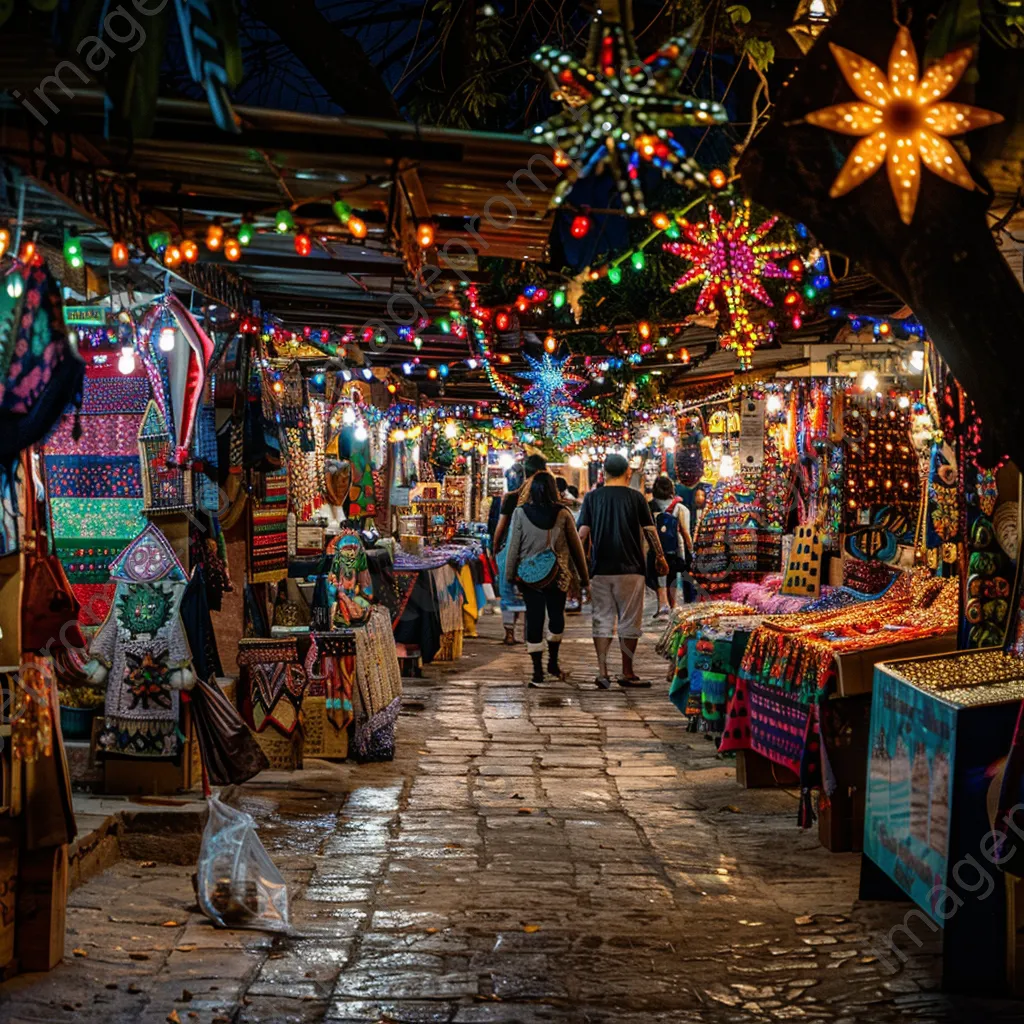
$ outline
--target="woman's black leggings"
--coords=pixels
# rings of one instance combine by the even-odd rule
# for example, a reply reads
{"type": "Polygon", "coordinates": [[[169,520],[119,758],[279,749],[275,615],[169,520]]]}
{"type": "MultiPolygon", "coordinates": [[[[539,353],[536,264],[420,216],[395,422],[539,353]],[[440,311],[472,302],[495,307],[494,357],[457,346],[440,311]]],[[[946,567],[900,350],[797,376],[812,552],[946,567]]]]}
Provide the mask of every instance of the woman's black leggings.
{"type": "Polygon", "coordinates": [[[543,650],[545,614],[547,616],[549,632],[552,639],[560,640],[565,628],[565,609],[567,593],[552,583],[547,589],[539,590],[525,586],[521,587],[526,607],[526,638],[528,651],[543,650]]]}

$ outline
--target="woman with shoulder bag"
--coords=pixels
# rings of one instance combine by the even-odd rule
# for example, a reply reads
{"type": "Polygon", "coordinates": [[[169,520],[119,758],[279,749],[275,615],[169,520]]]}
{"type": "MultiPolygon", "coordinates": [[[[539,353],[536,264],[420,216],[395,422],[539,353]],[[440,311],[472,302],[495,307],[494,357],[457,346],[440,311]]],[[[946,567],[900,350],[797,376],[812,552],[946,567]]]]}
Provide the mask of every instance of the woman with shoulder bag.
{"type": "Polygon", "coordinates": [[[559,649],[564,629],[566,596],[572,580],[570,561],[575,568],[583,588],[589,586],[589,572],[585,555],[571,511],[559,501],[555,478],[547,471],[536,474],[531,483],[528,500],[516,509],[511,522],[506,559],[506,581],[519,585],[525,599],[527,649],[533,661],[532,687],[542,686],[545,680],[543,661],[545,616],[549,627],[547,674],[557,680],[568,678],[559,667],[559,649]]]}

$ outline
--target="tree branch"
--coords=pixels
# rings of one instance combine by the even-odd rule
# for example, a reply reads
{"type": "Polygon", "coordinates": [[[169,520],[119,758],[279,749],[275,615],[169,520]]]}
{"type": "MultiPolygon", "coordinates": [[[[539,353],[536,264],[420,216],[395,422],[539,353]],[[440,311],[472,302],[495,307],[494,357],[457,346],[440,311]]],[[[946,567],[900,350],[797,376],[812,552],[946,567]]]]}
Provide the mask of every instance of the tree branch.
{"type": "Polygon", "coordinates": [[[286,5],[274,0],[251,0],[250,9],[266,26],[274,31],[295,56],[318,81],[330,97],[350,115],[389,120],[404,120],[398,104],[359,43],[325,18],[318,9],[314,0],[291,0],[286,5]]]}

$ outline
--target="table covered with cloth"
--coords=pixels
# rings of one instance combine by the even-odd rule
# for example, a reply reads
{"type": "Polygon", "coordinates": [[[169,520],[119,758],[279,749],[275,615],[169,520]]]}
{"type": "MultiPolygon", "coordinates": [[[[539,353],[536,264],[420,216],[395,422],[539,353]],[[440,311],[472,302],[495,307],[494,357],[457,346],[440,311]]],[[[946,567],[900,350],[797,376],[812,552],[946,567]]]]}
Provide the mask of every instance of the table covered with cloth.
{"type": "Polygon", "coordinates": [[[754,632],[747,645],[728,706],[721,752],[750,750],[797,773],[801,785],[800,826],[809,827],[813,821],[811,793],[822,788],[827,796],[835,791],[835,778],[830,765],[826,737],[831,730],[826,718],[843,702],[828,702],[835,686],[835,657],[950,633],[956,628],[960,589],[956,577],[942,579],[918,573],[904,575],[881,599],[831,610],[770,617],[754,632]]]}
{"type": "Polygon", "coordinates": [[[444,637],[463,633],[467,618],[474,624],[484,602],[483,585],[493,579],[493,567],[489,556],[479,543],[473,542],[424,549],[420,555],[399,550],[395,552],[394,575],[399,598],[398,613],[393,619],[395,640],[407,657],[414,651],[429,665],[442,650],[444,637]]]}

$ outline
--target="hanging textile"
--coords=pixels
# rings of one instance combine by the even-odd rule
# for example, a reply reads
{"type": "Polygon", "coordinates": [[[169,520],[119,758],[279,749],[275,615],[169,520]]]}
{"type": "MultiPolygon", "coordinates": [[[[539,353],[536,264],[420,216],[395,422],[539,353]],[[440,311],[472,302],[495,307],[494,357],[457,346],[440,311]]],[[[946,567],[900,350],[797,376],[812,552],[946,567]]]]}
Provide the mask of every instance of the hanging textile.
{"type": "Polygon", "coordinates": [[[253,731],[261,733],[271,726],[287,738],[300,726],[300,715],[303,697],[308,681],[305,669],[299,659],[296,637],[278,639],[248,638],[240,639],[237,660],[240,669],[239,692],[242,716],[253,731]]]}
{"type": "Polygon", "coordinates": [[[344,427],[340,436],[340,450],[342,458],[347,458],[351,465],[351,474],[349,494],[346,510],[349,519],[360,519],[364,517],[373,517],[376,513],[376,503],[373,474],[373,467],[368,437],[361,441],[357,440],[354,427],[344,427]]]}
{"type": "Polygon", "coordinates": [[[170,460],[172,464],[183,465],[188,463],[206,380],[206,370],[214,351],[213,343],[189,311],[174,294],[168,294],[147,313],[138,332],[138,347],[153,389],[154,396],[171,438],[173,450],[170,460]],[[174,339],[173,349],[165,352],[158,339],[164,331],[170,331],[174,339]]]}
{"type": "Polygon", "coordinates": [[[98,743],[105,752],[144,757],[174,757],[180,752],[179,693],[193,686],[192,657],[179,610],[188,577],[166,538],[154,524],[149,524],[111,565],[110,574],[116,585],[113,607],[88,648],[92,660],[86,667],[93,682],[107,681],[105,726],[98,743]]]}
{"type": "Polygon", "coordinates": [[[305,664],[309,682],[307,695],[311,697],[325,697],[326,719],[339,731],[348,727],[354,716],[352,696],[356,670],[356,640],[351,630],[341,632],[311,633],[311,645],[305,664]]]}
{"type": "Polygon", "coordinates": [[[218,471],[219,457],[215,418],[216,412],[214,404],[211,399],[201,406],[197,422],[197,437],[195,447],[197,460],[200,470],[194,474],[194,482],[196,502],[199,509],[215,516],[220,508],[220,493],[218,485],[218,471]]]}
{"type": "Polygon", "coordinates": [[[251,547],[249,555],[250,579],[254,582],[276,582],[287,577],[288,468],[262,474],[262,494],[259,498],[254,495],[250,502],[251,528],[251,547]]]}
{"type": "Polygon", "coordinates": [[[22,294],[0,309],[0,322],[8,322],[0,341],[0,464],[11,466],[21,451],[46,437],[69,404],[81,405],[84,365],[71,344],[64,323],[60,286],[45,264],[9,268],[7,276],[20,275],[24,278],[22,294]]]}
{"type": "Polygon", "coordinates": [[[138,438],[142,417],[150,398],[150,385],[145,375],[122,375],[114,367],[89,365],[84,384],[81,414],[81,437],[75,438],[75,418],[66,414],[46,442],[43,452],[54,545],[74,592],[82,606],[81,623],[96,626],[107,616],[116,586],[110,579],[110,564],[147,523],[141,512],[145,504],[138,438]]]}

